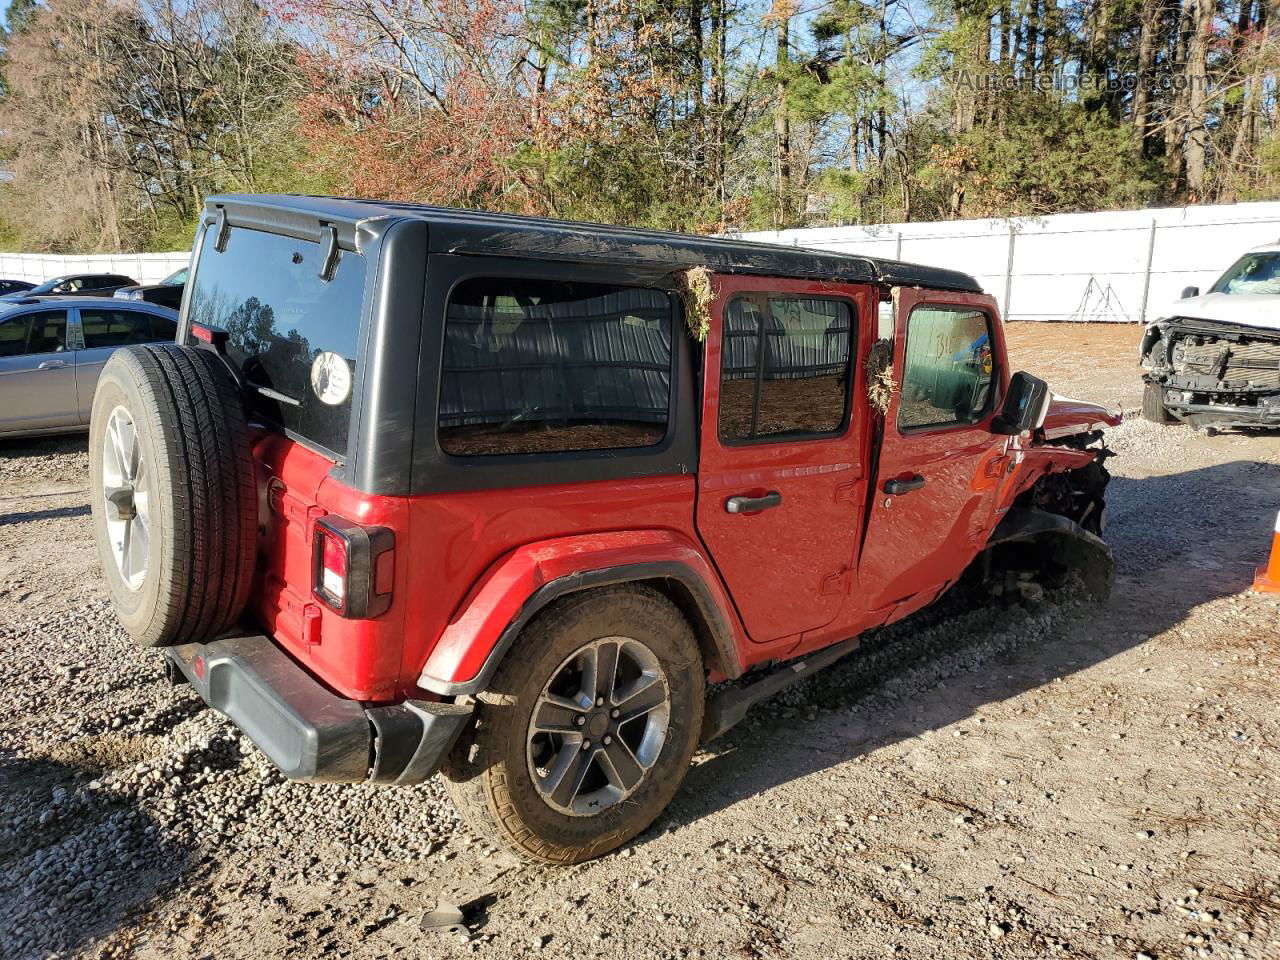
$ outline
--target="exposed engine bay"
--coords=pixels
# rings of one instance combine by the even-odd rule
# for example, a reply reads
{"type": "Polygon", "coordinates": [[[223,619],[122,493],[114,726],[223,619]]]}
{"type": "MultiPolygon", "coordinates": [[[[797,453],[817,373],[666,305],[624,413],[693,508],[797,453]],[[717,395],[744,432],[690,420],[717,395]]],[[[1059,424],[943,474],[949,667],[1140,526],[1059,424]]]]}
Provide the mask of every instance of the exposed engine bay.
{"type": "Polygon", "coordinates": [[[1163,389],[1162,406],[1172,416],[1198,428],[1215,427],[1280,425],[1280,331],[1217,321],[1176,317],[1154,323],[1145,334],[1140,352],[1145,381],[1163,389]]]}

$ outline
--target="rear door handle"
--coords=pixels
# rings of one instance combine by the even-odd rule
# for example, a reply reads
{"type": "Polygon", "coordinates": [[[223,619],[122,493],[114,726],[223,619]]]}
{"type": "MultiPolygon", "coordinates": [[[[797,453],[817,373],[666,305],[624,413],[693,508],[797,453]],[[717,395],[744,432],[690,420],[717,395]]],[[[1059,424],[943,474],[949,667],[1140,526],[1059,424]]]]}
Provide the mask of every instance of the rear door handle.
{"type": "Polygon", "coordinates": [[[782,502],[782,496],[777,490],[760,497],[751,497],[739,495],[729,497],[725,504],[726,511],[732,514],[741,514],[757,512],[774,507],[780,506],[782,502]]]}
{"type": "Polygon", "coordinates": [[[42,362],[38,365],[37,369],[43,370],[48,369],[56,369],[65,368],[67,365],[66,361],[56,360],[42,362]]]}
{"type": "Polygon", "coordinates": [[[917,474],[907,480],[891,479],[885,482],[883,489],[886,494],[895,496],[905,494],[921,488],[925,485],[926,481],[922,475],[917,474]]]}

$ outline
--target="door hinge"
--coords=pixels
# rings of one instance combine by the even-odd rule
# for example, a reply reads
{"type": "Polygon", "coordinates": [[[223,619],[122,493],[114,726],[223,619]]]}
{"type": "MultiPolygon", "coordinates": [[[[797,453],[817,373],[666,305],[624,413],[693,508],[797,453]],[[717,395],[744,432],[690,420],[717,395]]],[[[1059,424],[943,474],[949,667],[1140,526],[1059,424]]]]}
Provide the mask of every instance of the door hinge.
{"type": "Polygon", "coordinates": [[[1003,455],[999,455],[992,458],[985,463],[984,473],[986,477],[994,479],[1000,478],[1006,471],[1006,465],[1010,460],[1003,455]]]}
{"type": "Polygon", "coordinates": [[[846,593],[848,588],[848,578],[852,572],[852,568],[844,568],[839,571],[823,578],[820,588],[821,595],[840,595],[846,593]]]}
{"type": "Polygon", "coordinates": [[[853,502],[858,499],[858,495],[862,485],[860,482],[849,482],[835,486],[834,497],[835,502],[853,502]]]}

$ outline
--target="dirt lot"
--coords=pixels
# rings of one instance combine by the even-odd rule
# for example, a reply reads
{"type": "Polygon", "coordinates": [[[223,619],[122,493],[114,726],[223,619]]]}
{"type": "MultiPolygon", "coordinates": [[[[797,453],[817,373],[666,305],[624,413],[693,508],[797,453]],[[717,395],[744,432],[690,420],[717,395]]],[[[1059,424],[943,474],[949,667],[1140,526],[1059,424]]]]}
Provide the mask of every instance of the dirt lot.
{"type": "MultiPolygon", "coordinates": [[[[1280,495],[1280,434],[1208,437],[1131,419],[1114,432],[1108,532],[1120,569],[1112,600],[1101,607],[1067,593],[1033,608],[935,609],[870,639],[864,651],[754,712],[745,725],[701,753],[673,807],[623,853],[576,869],[529,868],[469,837],[434,784],[399,791],[286,783],[229,724],[163,681],[160,657],[133,649],[115,625],[98,583],[87,516],[87,456],[81,439],[0,444],[0,957],[519,957],[1098,957],[1280,957],[1280,601],[1247,593],[1254,565],[1264,560],[1280,495]],[[467,942],[418,928],[439,895],[467,905],[474,938],[467,942]]],[[[1135,328],[1010,327],[1016,364],[1048,377],[1061,393],[1136,406],[1135,328]]]]}

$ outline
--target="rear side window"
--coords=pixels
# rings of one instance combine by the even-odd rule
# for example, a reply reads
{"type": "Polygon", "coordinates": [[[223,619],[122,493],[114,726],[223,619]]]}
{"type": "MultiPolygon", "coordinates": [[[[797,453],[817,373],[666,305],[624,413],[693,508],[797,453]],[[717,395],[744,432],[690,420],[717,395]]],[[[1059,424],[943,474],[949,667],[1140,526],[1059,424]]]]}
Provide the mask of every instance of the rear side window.
{"type": "Polygon", "coordinates": [[[83,339],[86,349],[112,347],[174,339],[176,332],[176,321],[141,311],[82,309],[80,313],[83,339]]]}
{"type": "Polygon", "coordinates": [[[23,316],[0,320],[0,357],[22,356],[29,354],[60,352],[66,349],[67,312],[63,310],[53,311],[43,311],[23,316]]]}
{"type": "Polygon", "coordinates": [[[666,436],[670,405],[672,361],[672,305],[669,295],[656,289],[545,280],[487,278],[464,281],[452,292],[447,311],[438,423],[440,447],[455,457],[647,447],[661,443],[666,436]]]}
{"type": "Polygon", "coordinates": [[[212,226],[207,228],[189,305],[190,322],[228,330],[228,355],[255,389],[254,416],[339,456],[346,452],[355,377],[366,267],[364,257],[343,249],[329,282],[319,276],[323,254],[320,244],[245,228],[232,228],[223,252],[216,251],[212,226]]]}
{"type": "Polygon", "coordinates": [[[853,313],[848,302],[834,299],[749,295],[735,298],[725,308],[718,426],[722,440],[742,442],[768,438],[795,439],[832,435],[841,429],[847,418],[853,313]]]}
{"type": "Polygon", "coordinates": [[[989,320],[984,312],[966,307],[929,305],[914,308],[908,320],[902,392],[898,418],[899,426],[905,428],[972,423],[986,414],[991,397],[994,369],[989,320]]]}

